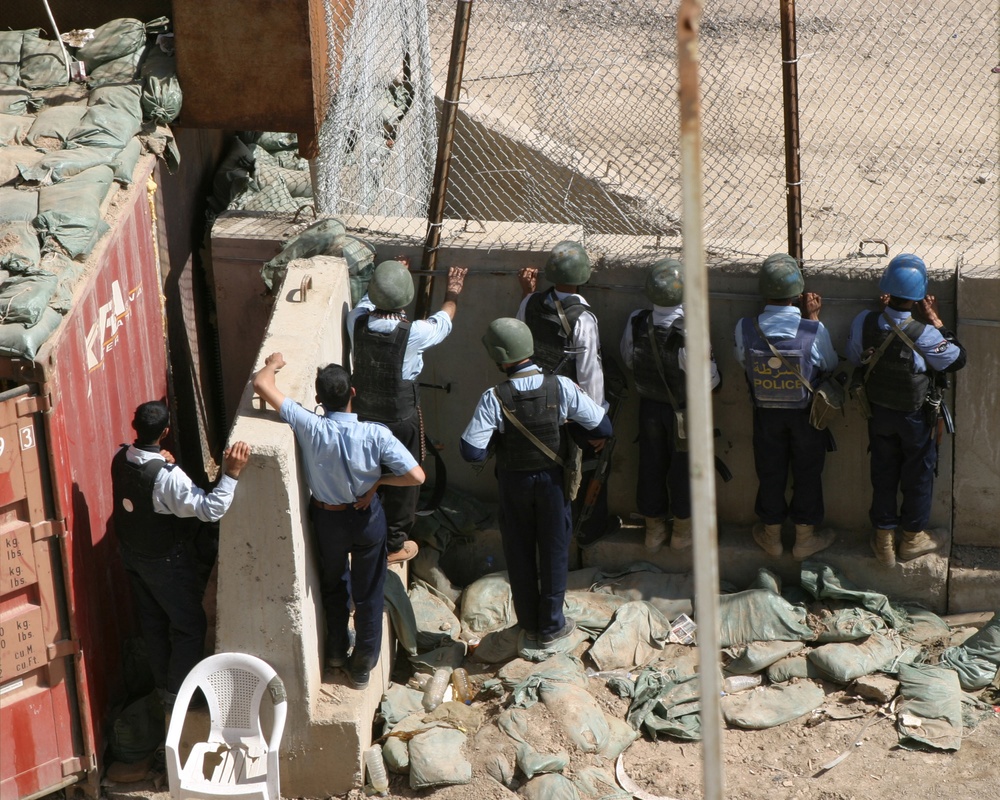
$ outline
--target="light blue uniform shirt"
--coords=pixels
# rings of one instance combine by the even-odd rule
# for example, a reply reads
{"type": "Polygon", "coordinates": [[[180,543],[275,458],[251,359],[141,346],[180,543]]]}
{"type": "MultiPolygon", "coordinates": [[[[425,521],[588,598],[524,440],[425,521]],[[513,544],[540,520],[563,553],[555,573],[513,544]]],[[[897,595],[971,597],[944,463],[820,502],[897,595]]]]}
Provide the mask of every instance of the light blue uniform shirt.
{"type": "MultiPolygon", "coordinates": [[[[795,336],[802,317],[799,307],[767,304],[757,319],[762,332],[767,338],[791,338],[795,336]]],[[[823,372],[832,372],[838,364],[838,357],[828,332],[823,324],[819,323],[817,333],[810,353],[811,363],[816,366],[823,372]]],[[[744,339],[743,340],[742,318],[737,324],[735,331],[735,346],[734,353],[738,362],[745,368],[744,339]]]]}
{"type": "Polygon", "coordinates": [[[302,406],[286,397],[281,406],[280,415],[293,429],[301,451],[308,485],[314,497],[324,503],[336,505],[354,502],[373,486],[381,475],[384,467],[395,475],[404,475],[418,465],[415,459],[384,425],[359,421],[356,414],[343,412],[328,412],[322,416],[306,410],[302,406]]]}
{"type": "MultiPolygon", "coordinates": [[[[660,306],[654,304],[652,311],[653,325],[666,329],[674,327],[683,332],[684,328],[684,311],[682,305],[672,306],[660,306]]],[[[629,317],[626,323],[622,339],[620,343],[620,352],[627,369],[634,370],[634,360],[633,319],[645,309],[637,309],[629,317]]],[[[721,380],[713,352],[710,357],[710,380],[712,389],[718,386],[721,380]]],[[[687,360],[686,347],[682,346],[679,350],[678,357],[679,368],[686,373],[687,360]]]]}
{"type": "MultiPolygon", "coordinates": [[[[591,430],[599,426],[605,417],[605,411],[578,386],[566,377],[557,376],[559,387],[559,425],[571,420],[578,423],[586,430],[591,430]]],[[[475,448],[486,449],[494,431],[504,432],[504,418],[498,401],[491,388],[482,394],[471,420],[461,438],[475,448]]],[[[533,373],[539,369],[535,364],[529,364],[509,378],[519,392],[540,387],[544,376],[539,374],[531,374],[524,377],[517,377],[524,372],[533,373]]]]}
{"type": "MultiPolygon", "coordinates": [[[[152,494],[153,509],[156,513],[173,515],[182,518],[196,517],[203,522],[219,521],[230,507],[238,481],[224,473],[215,488],[208,494],[193,483],[180,467],[168,465],[158,473],[154,482],[152,494]]],[[[131,444],[125,457],[132,464],[143,464],[163,458],[159,454],[142,450],[131,444]]]]}
{"type": "MultiPolygon", "coordinates": [[[[959,346],[945,339],[938,329],[931,325],[926,325],[923,332],[913,343],[920,352],[914,354],[914,368],[917,373],[926,373],[928,363],[933,370],[942,371],[954,363],[961,353],[959,346]]],[[[863,351],[863,327],[864,321],[869,312],[861,312],[852,323],[848,338],[846,355],[851,364],[856,366],[860,365],[863,351]]],[[[899,327],[903,328],[912,316],[910,312],[886,308],[885,313],[896,322],[899,327]]],[[[879,314],[878,327],[882,330],[890,330],[890,324],[879,314]]]]}
{"type": "MultiPolygon", "coordinates": [[[[403,380],[416,380],[423,368],[422,353],[427,349],[442,342],[452,331],[452,321],[449,315],[443,311],[439,311],[426,320],[416,320],[412,321],[401,370],[403,380]]],[[[347,328],[353,351],[353,336],[356,319],[362,314],[374,311],[375,307],[366,294],[347,316],[347,328]]],[[[380,333],[390,333],[396,329],[399,324],[399,320],[370,317],[366,323],[369,330],[380,333]]]]}

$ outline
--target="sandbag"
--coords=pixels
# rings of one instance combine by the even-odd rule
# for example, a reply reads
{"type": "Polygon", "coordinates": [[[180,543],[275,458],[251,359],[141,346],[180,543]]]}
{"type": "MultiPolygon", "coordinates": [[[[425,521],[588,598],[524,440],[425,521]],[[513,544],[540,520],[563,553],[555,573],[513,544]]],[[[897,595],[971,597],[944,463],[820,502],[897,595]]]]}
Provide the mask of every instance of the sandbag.
{"type": "Polygon", "coordinates": [[[24,221],[0,222],[0,269],[16,275],[27,274],[38,268],[41,257],[40,244],[38,234],[30,224],[24,221]]]}
{"type": "Polygon", "coordinates": [[[0,147],[6,147],[12,145],[21,145],[26,137],[27,133],[34,121],[34,117],[27,115],[0,114],[0,147]]]}
{"type": "Polygon", "coordinates": [[[883,618],[889,627],[901,631],[908,629],[910,623],[903,607],[894,606],[886,596],[878,592],[861,590],[829,565],[816,562],[802,562],[800,580],[801,585],[817,599],[828,599],[847,600],[853,604],[861,606],[883,618]]]}
{"type": "Polygon", "coordinates": [[[111,165],[114,171],[114,179],[124,186],[130,185],[138,162],[142,154],[142,146],[138,139],[133,138],[111,161],[111,165]]]}
{"type": "MultiPolygon", "coordinates": [[[[397,774],[405,774],[409,772],[409,745],[406,737],[396,736],[388,736],[382,745],[383,756],[388,769],[397,774]]],[[[424,712],[421,707],[420,711],[405,718],[391,728],[395,734],[406,734],[423,729],[428,726],[423,720],[424,712]]]]}
{"type": "Polygon", "coordinates": [[[380,713],[386,724],[391,728],[409,716],[423,713],[422,701],[423,697],[423,692],[401,684],[390,683],[383,696],[380,706],[380,713]]]}
{"type": "Polygon", "coordinates": [[[806,609],[792,605],[779,595],[768,589],[752,589],[719,597],[720,616],[720,646],[727,647],[759,641],[811,641],[815,636],[806,623],[806,609]]]}
{"type": "Polygon", "coordinates": [[[518,642],[518,655],[524,659],[540,663],[555,654],[570,654],[589,638],[589,634],[577,628],[568,635],[551,644],[543,644],[534,639],[530,639],[522,630],[522,635],[518,642]]]}
{"type": "Polygon", "coordinates": [[[421,789],[434,786],[466,784],[472,781],[472,765],[465,756],[464,749],[467,737],[464,733],[453,728],[436,727],[412,737],[409,743],[410,788],[421,789]]]}
{"type": "Polygon", "coordinates": [[[409,590],[409,598],[412,605],[417,627],[418,649],[422,650],[426,649],[426,644],[432,644],[422,642],[422,634],[432,634],[433,646],[437,646],[442,634],[446,634],[454,639],[458,639],[461,632],[461,623],[443,601],[429,592],[423,586],[415,585],[409,590]]]}
{"type": "Polygon", "coordinates": [[[993,617],[985,626],[959,646],[947,648],[940,656],[940,665],[956,671],[963,691],[977,691],[986,687],[994,678],[1000,665],[1000,614],[994,613],[993,617]]]}
{"type": "Polygon", "coordinates": [[[140,20],[128,18],[119,18],[108,22],[95,29],[92,37],[77,50],[76,58],[84,62],[88,75],[93,74],[94,70],[103,65],[141,50],[146,40],[146,28],[140,20]]]}
{"type": "Polygon", "coordinates": [[[631,601],[644,600],[656,607],[666,618],[673,619],[682,613],[690,615],[693,613],[692,599],[694,595],[693,576],[689,573],[667,573],[649,562],[639,561],[619,570],[602,570],[596,574],[592,591],[613,594],[631,601]]]}
{"type": "Polygon", "coordinates": [[[767,678],[772,683],[783,683],[796,678],[822,679],[826,677],[823,672],[810,661],[805,653],[798,653],[782,659],[767,668],[767,678]]]}
{"type": "Polygon", "coordinates": [[[596,767],[585,767],[575,771],[572,781],[582,798],[589,800],[632,800],[633,795],[618,786],[613,776],[606,770],[596,767]]]}
{"type": "Polygon", "coordinates": [[[564,683],[543,682],[540,687],[540,698],[553,717],[562,725],[565,735],[582,751],[588,753],[601,753],[607,745],[610,734],[608,721],[592,695],[584,688],[564,683]]]}
{"type": "Polygon", "coordinates": [[[44,271],[55,276],[58,282],[56,291],[49,302],[49,308],[63,315],[68,314],[73,304],[73,295],[75,287],[84,270],[83,265],[73,261],[62,253],[50,252],[42,255],[39,266],[44,271]]]}
{"type": "Polygon", "coordinates": [[[31,222],[38,215],[39,191],[18,189],[10,187],[0,187],[0,223],[12,221],[22,221],[31,222]]]}
{"type": "Polygon", "coordinates": [[[576,621],[578,628],[589,633],[595,637],[599,636],[611,623],[618,610],[629,602],[626,598],[611,594],[583,591],[567,591],[564,600],[564,615],[576,621]]]}
{"type": "Polygon", "coordinates": [[[209,207],[214,214],[219,214],[226,210],[235,198],[247,190],[250,182],[250,173],[254,165],[253,157],[246,145],[240,139],[233,139],[228,152],[216,171],[213,181],[213,191],[208,201],[209,207]]]}
{"type": "MultiPolygon", "coordinates": [[[[45,154],[31,147],[14,145],[0,148],[0,186],[15,184],[21,180],[20,167],[30,167],[38,163],[45,154]]],[[[4,213],[0,209],[0,214],[4,213]]]]}
{"type": "Polygon", "coordinates": [[[958,676],[952,669],[926,664],[904,664],[899,668],[900,694],[902,700],[897,707],[897,729],[901,746],[920,744],[943,750],[957,751],[960,747],[963,727],[962,716],[962,695],[958,676]]]}
{"type": "Polygon", "coordinates": [[[518,653],[518,641],[521,630],[517,625],[498,631],[491,631],[482,637],[475,649],[475,655],[476,659],[488,664],[493,664],[506,662],[516,657],[518,653]]]}
{"type": "Polygon", "coordinates": [[[43,39],[39,29],[25,31],[21,49],[20,82],[25,88],[38,90],[67,85],[70,80],[63,50],[58,41],[43,39]]]}
{"type": "Polygon", "coordinates": [[[177,76],[175,57],[165,52],[159,47],[151,47],[141,68],[142,83],[143,83],[141,104],[144,118],[163,124],[171,123],[179,116],[182,103],[182,90],[177,76]]]}
{"type": "Polygon", "coordinates": [[[34,112],[41,106],[43,100],[32,95],[30,91],[21,87],[0,85],[0,113],[16,115],[22,115],[34,112]]]}
{"type": "Polygon", "coordinates": [[[30,145],[47,149],[57,149],[63,146],[68,138],[71,131],[77,127],[87,110],[87,106],[78,104],[66,104],[44,108],[38,113],[25,138],[25,142],[30,145]]]}
{"type": "Polygon", "coordinates": [[[535,751],[528,743],[523,743],[518,746],[516,757],[517,765],[529,780],[538,774],[549,773],[559,773],[569,765],[569,755],[564,750],[554,754],[545,754],[535,751]]]}
{"type": "Polygon", "coordinates": [[[827,614],[820,618],[821,627],[816,632],[816,641],[820,643],[854,641],[865,638],[877,632],[886,631],[886,625],[882,618],[871,612],[861,608],[844,608],[827,614]]]}
{"type": "Polygon", "coordinates": [[[277,151],[271,154],[275,164],[286,169],[309,172],[310,168],[309,161],[300,157],[295,150],[285,150],[281,151],[277,151]]]}
{"type": "Polygon", "coordinates": [[[261,275],[268,288],[273,288],[274,282],[280,272],[293,260],[312,257],[318,255],[341,256],[346,240],[346,228],[343,222],[333,217],[317,221],[286,242],[279,254],[264,265],[261,275]]]}
{"type": "Polygon", "coordinates": [[[757,730],[770,728],[793,720],[819,707],[825,700],[825,693],[821,687],[808,681],[798,683],[760,688],[750,691],[724,695],[720,700],[723,717],[728,724],[739,728],[757,730]]]}
{"type": "Polygon", "coordinates": [[[0,86],[16,86],[20,78],[20,62],[24,31],[0,30],[0,86]]]}
{"type": "Polygon", "coordinates": [[[642,667],[654,660],[661,654],[670,634],[671,626],[670,621],[650,603],[640,601],[627,603],[618,609],[610,625],[595,641],[588,654],[599,670],[609,670],[623,668],[642,667]]]}
{"type": "Polygon", "coordinates": [[[114,150],[92,147],[82,147],[68,150],[56,150],[44,154],[42,158],[27,165],[18,165],[20,174],[24,181],[37,183],[43,186],[58,183],[93,167],[110,164],[115,155],[114,150]]]}
{"type": "Polygon", "coordinates": [[[528,708],[539,700],[542,683],[566,683],[583,688],[587,687],[587,680],[582,662],[576,657],[564,654],[557,654],[534,667],[526,674],[520,674],[517,662],[512,662],[498,671],[498,677],[511,694],[511,707],[528,708]]]}
{"type": "Polygon", "coordinates": [[[581,800],[575,785],[567,778],[560,774],[544,774],[535,777],[526,783],[521,790],[521,794],[528,800],[581,800]]]}
{"type": "Polygon", "coordinates": [[[152,753],[162,741],[165,722],[162,703],[155,691],[127,705],[116,715],[111,725],[108,740],[109,760],[127,763],[136,763],[152,753]]]}
{"type": "Polygon", "coordinates": [[[43,237],[43,250],[51,250],[57,242],[73,258],[82,260],[88,256],[100,238],[109,228],[102,218],[101,205],[109,190],[113,179],[113,172],[109,166],[97,166],[82,172],[60,183],[44,187],[39,192],[39,213],[33,223],[43,237]]]}
{"type": "Polygon", "coordinates": [[[462,626],[462,635],[466,640],[481,639],[487,632],[500,630],[510,627],[515,620],[510,584],[505,571],[484,576],[467,587],[463,594],[460,618],[462,626]]]}
{"type": "Polygon", "coordinates": [[[904,609],[909,619],[910,626],[900,634],[904,640],[921,644],[936,642],[944,639],[951,640],[952,631],[948,624],[938,615],[926,609],[915,606],[905,606],[904,609]]]}
{"type": "Polygon", "coordinates": [[[0,324],[0,356],[33,360],[42,346],[57,328],[62,319],[61,315],[52,309],[46,309],[38,322],[33,326],[29,327],[21,323],[0,324]]]}
{"type": "Polygon", "coordinates": [[[274,153],[280,151],[294,151],[298,149],[297,133],[273,132],[263,132],[257,137],[255,142],[270,152],[274,153]]]}
{"type": "Polygon", "coordinates": [[[140,140],[147,151],[162,159],[170,174],[174,174],[180,166],[180,150],[169,127],[164,125],[158,125],[150,132],[147,125],[139,135],[140,140]]]}
{"type": "Polygon", "coordinates": [[[142,121],[141,94],[141,88],[139,84],[134,83],[130,84],[102,86],[91,90],[88,99],[88,107],[107,106],[126,113],[138,124],[142,121]]]}
{"type": "Polygon", "coordinates": [[[744,647],[739,649],[738,654],[725,668],[725,673],[733,675],[747,675],[756,674],[788,656],[801,650],[806,646],[801,642],[769,641],[767,642],[753,642],[744,647]]]}
{"type": "Polygon", "coordinates": [[[876,633],[859,643],[831,643],[822,645],[808,652],[808,659],[833,681],[845,684],[860,677],[889,667],[904,650],[897,635],[876,633]]]}
{"type": "Polygon", "coordinates": [[[252,183],[247,191],[233,201],[231,208],[238,210],[268,212],[292,212],[297,210],[300,206],[309,204],[302,201],[296,201],[289,192],[284,182],[278,181],[263,187],[259,187],[252,183]]]}
{"type": "Polygon", "coordinates": [[[104,86],[123,84],[130,84],[136,80],[143,51],[139,50],[103,64],[88,72],[88,84],[92,89],[104,86]]]}
{"type": "Polygon", "coordinates": [[[637,677],[632,701],[626,715],[626,720],[637,732],[641,727],[655,740],[661,735],[669,735],[679,739],[696,741],[701,739],[700,702],[700,682],[697,675],[680,681],[651,668],[647,668],[637,677]]]}
{"type": "Polygon", "coordinates": [[[417,654],[417,628],[415,616],[405,587],[400,576],[392,570],[387,570],[384,588],[385,607],[390,619],[393,631],[398,643],[409,655],[417,654]]]}
{"type": "Polygon", "coordinates": [[[54,275],[39,274],[28,275],[10,276],[0,282],[0,320],[6,323],[23,323],[26,328],[34,327],[40,320],[57,288],[57,279],[54,275]]]}
{"type": "Polygon", "coordinates": [[[140,122],[127,111],[115,107],[109,104],[99,104],[88,107],[78,126],[69,132],[66,147],[94,147],[111,149],[118,152],[140,131],[140,122]]]}

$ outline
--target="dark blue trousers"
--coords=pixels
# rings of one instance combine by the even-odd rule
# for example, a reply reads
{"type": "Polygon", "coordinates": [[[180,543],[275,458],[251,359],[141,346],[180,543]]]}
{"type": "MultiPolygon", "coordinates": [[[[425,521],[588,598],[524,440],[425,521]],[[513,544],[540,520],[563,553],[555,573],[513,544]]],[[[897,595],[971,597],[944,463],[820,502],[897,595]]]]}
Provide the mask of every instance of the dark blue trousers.
{"type": "Polygon", "coordinates": [[[917,532],[926,529],[931,513],[936,447],[933,425],[928,422],[922,410],[906,413],[871,404],[872,416],[868,423],[871,458],[871,480],[873,491],[870,519],[874,526],[881,529],[890,529],[900,526],[904,531],[917,532]],[[897,491],[902,493],[902,507],[897,504],[897,491]]]}
{"type": "MultiPolygon", "coordinates": [[[[387,550],[391,553],[400,550],[408,538],[414,524],[421,486],[385,486],[380,488],[379,493],[388,530],[387,539],[387,550]]],[[[385,424],[396,438],[402,443],[418,462],[422,463],[422,436],[419,411],[414,411],[410,418],[399,421],[385,424]]]]}
{"type": "Polygon", "coordinates": [[[676,452],[674,434],[676,422],[671,404],[640,397],[639,414],[639,448],[637,494],[637,509],[644,517],[665,518],[671,511],[674,517],[687,518],[691,517],[690,488],[687,452],[676,452]]]}
{"type": "Polygon", "coordinates": [[[156,688],[166,693],[168,699],[177,694],[187,673],[204,658],[207,622],[202,603],[205,585],[191,550],[179,544],[173,553],[163,557],[147,558],[121,548],[123,563],[130,580],[156,688]]]}
{"type": "Polygon", "coordinates": [[[563,490],[563,471],[556,469],[528,472],[498,470],[500,510],[499,521],[515,612],[522,628],[536,634],[557,633],[565,624],[563,609],[568,569],[568,555],[572,532],[570,507],[563,490]]]}
{"type": "Polygon", "coordinates": [[[381,644],[384,602],[384,588],[387,568],[386,519],[377,495],[367,510],[361,511],[350,508],[340,511],[325,510],[310,504],[310,513],[319,554],[321,590],[327,625],[326,656],[345,656],[348,648],[348,627],[352,602],[354,606],[355,647],[350,662],[350,670],[355,673],[367,673],[377,664],[381,644]]]}
{"type": "Polygon", "coordinates": [[[754,511],[764,524],[781,524],[789,515],[795,524],[808,525],[820,525],[824,516],[822,473],[826,454],[827,432],[814,429],[809,423],[809,409],[772,409],[755,407],[753,418],[753,444],[755,467],[759,483],[754,511]],[[785,501],[789,470],[792,477],[792,496],[790,504],[785,501]]]}

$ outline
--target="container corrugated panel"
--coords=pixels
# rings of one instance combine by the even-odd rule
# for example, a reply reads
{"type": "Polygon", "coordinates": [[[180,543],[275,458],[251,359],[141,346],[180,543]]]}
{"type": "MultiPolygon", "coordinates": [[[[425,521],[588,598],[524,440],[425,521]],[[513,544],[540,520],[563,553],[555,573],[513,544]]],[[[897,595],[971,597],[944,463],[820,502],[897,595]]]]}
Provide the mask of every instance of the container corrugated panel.
{"type": "MultiPolygon", "coordinates": [[[[0,682],[1,729],[0,800],[18,800],[48,791],[83,777],[96,795],[98,762],[104,747],[104,731],[112,703],[123,699],[122,646],[126,637],[137,634],[127,580],[109,524],[112,506],[110,463],[118,444],[132,440],[131,420],[135,407],[146,400],[167,398],[167,371],[162,298],[147,180],[154,163],[150,158],[121,203],[118,218],[93,255],[87,276],[77,288],[72,310],[32,363],[8,360],[0,365],[0,375],[25,381],[40,408],[32,425],[38,444],[44,522],[53,530],[45,557],[51,561],[51,589],[41,584],[0,598],[0,621],[40,612],[47,663],[35,670],[19,661],[16,676],[5,667],[0,682]],[[45,705],[58,725],[30,727],[25,720],[45,705]],[[60,684],[53,679],[51,662],[62,660],[64,677],[60,684]]],[[[28,515],[16,499],[0,516],[14,524],[28,515]]]]}

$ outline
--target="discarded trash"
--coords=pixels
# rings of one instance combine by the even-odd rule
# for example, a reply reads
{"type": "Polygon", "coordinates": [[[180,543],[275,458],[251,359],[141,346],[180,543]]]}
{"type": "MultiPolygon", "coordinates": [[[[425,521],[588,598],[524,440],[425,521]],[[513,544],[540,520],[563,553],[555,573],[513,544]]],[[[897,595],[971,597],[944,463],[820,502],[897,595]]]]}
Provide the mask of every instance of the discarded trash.
{"type": "Polygon", "coordinates": [[[760,674],[754,675],[734,675],[725,678],[723,682],[723,691],[727,694],[732,694],[754,688],[761,685],[762,679],[760,674]]]}
{"type": "Polygon", "coordinates": [[[673,621],[670,633],[669,641],[680,644],[687,645],[695,644],[696,640],[695,634],[697,627],[696,623],[686,614],[681,614],[673,621]]]}
{"type": "Polygon", "coordinates": [[[587,667],[584,674],[589,678],[594,678],[607,679],[612,677],[634,679],[635,675],[633,672],[622,669],[606,670],[600,671],[587,667]]]}
{"type": "Polygon", "coordinates": [[[451,678],[455,699],[460,702],[470,706],[474,697],[467,671],[463,668],[459,667],[452,672],[451,678]]]}
{"type": "Polygon", "coordinates": [[[374,744],[371,748],[365,751],[364,756],[365,765],[368,777],[373,789],[381,795],[385,795],[388,791],[388,779],[382,755],[382,750],[380,745],[374,744]]]}
{"type": "Polygon", "coordinates": [[[440,705],[443,699],[450,680],[451,670],[445,667],[439,667],[435,671],[433,676],[426,686],[423,701],[423,707],[428,711],[432,711],[440,705]]]}

